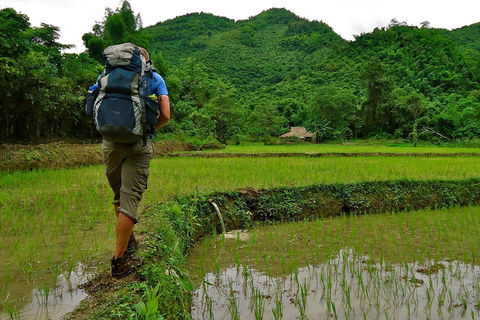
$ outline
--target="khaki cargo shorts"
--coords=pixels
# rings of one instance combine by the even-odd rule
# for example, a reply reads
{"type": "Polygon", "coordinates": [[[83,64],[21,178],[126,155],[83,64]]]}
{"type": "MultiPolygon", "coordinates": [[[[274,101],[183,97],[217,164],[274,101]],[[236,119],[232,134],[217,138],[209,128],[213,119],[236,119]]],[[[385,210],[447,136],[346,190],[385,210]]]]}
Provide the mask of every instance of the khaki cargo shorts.
{"type": "Polygon", "coordinates": [[[113,204],[119,204],[119,211],[127,216],[137,223],[137,210],[142,197],[143,193],[147,188],[147,183],[149,176],[149,166],[153,155],[153,151],[151,139],[147,139],[147,145],[143,147],[143,140],[133,144],[114,143],[104,140],[102,144],[102,149],[104,156],[105,172],[110,186],[114,193],[114,199],[113,204]]]}

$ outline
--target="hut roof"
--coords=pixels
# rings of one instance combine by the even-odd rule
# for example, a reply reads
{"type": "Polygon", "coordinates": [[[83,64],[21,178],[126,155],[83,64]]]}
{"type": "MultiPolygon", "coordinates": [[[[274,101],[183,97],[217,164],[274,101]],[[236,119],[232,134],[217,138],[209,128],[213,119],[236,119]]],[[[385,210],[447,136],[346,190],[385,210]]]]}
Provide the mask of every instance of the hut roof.
{"type": "Polygon", "coordinates": [[[305,127],[291,127],[290,130],[291,131],[280,136],[280,138],[286,138],[294,136],[301,139],[310,138],[314,137],[313,136],[313,134],[307,131],[305,127]]]}

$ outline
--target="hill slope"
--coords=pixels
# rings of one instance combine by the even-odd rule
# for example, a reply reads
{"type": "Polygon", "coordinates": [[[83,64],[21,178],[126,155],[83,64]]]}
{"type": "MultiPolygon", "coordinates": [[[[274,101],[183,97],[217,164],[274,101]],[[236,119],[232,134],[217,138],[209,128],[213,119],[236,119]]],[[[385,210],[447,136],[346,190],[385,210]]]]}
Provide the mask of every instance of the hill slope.
{"type": "MultiPolygon", "coordinates": [[[[241,111],[247,116],[259,106],[272,106],[284,120],[278,130],[283,131],[289,126],[306,126],[313,130],[323,123],[330,123],[337,134],[349,130],[361,135],[384,133],[406,137],[412,130],[413,123],[429,126],[453,138],[480,134],[480,129],[470,130],[480,123],[480,111],[474,107],[479,97],[480,23],[450,31],[425,27],[420,28],[392,21],[390,25],[356,37],[355,41],[349,42],[343,39],[323,22],[306,20],[285,9],[271,9],[247,20],[236,21],[203,13],[191,14],[161,23],[147,29],[152,38],[150,50],[161,52],[171,72],[180,76],[179,82],[183,82],[185,71],[180,72],[188,59],[202,65],[204,76],[211,81],[221,80],[234,88],[239,102],[251,111],[241,111]]],[[[205,101],[217,94],[211,91],[205,101]]],[[[177,97],[185,99],[186,94],[179,93],[177,97]]],[[[177,87],[185,88],[188,84],[183,83],[177,87]]],[[[192,115],[192,111],[181,115],[192,115]]],[[[196,105],[202,107],[205,103],[196,105]]]]}

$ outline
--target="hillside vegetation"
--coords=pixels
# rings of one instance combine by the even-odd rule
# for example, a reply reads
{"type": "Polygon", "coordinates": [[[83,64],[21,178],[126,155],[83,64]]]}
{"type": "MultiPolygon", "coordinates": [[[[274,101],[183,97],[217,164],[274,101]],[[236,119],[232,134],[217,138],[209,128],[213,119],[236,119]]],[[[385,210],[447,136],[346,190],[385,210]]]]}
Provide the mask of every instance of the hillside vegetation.
{"type": "MultiPolygon", "coordinates": [[[[479,37],[480,23],[451,31],[430,28],[427,21],[420,28],[393,20],[389,26],[356,36],[355,41],[349,42],[342,39],[326,23],[305,20],[284,9],[271,9],[247,20],[237,22],[205,13],[198,13],[163,22],[147,29],[152,38],[150,49],[161,53],[167,65],[163,72],[167,79],[183,73],[177,71],[189,64],[204,72],[197,74],[204,83],[223,82],[233,91],[230,105],[235,105],[247,125],[241,133],[278,135],[290,126],[305,126],[319,135],[319,140],[337,136],[349,137],[382,136],[392,135],[401,138],[411,137],[415,127],[419,134],[424,125],[450,138],[472,138],[478,136],[480,115],[479,103],[480,55],[479,37]]],[[[208,113],[197,100],[191,110],[208,113]]],[[[180,92],[180,99],[185,103],[189,92],[180,92]]],[[[424,133],[419,138],[432,139],[435,135],[424,133]]],[[[212,92],[211,99],[222,92],[212,92]]]]}
{"type": "Polygon", "coordinates": [[[426,20],[420,28],[393,19],[389,25],[355,37],[354,41],[345,41],[324,22],[306,20],[285,9],[270,9],[246,20],[236,21],[206,13],[193,13],[143,28],[140,15],[135,15],[127,0],[116,11],[107,8],[104,21],[97,24],[82,37],[89,50],[81,55],[61,54],[62,45],[57,42],[59,29],[53,26],[31,27],[26,16],[9,9],[0,10],[1,73],[0,83],[7,93],[0,98],[3,114],[0,120],[0,138],[5,140],[37,138],[70,137],[86,138],[91,135],[89,120],[82,116],[84,94],[89,84],[93,83],[102,67],[101,51],[108,45],[130,41],[147,48],[157,69],[167,82],[172,108],[172,120],[162,131],[177,137],[213,138],[223,143],[228,141],[237,142],[244,139],[269,141],[288,131],[290,126],[304,126],[313,133],[316,140],[364,138],[371,137],[408,139],[414,143],[420,140],[476,139],[480,133],[480,23],[450,31],[430,27],[426,20]]]}

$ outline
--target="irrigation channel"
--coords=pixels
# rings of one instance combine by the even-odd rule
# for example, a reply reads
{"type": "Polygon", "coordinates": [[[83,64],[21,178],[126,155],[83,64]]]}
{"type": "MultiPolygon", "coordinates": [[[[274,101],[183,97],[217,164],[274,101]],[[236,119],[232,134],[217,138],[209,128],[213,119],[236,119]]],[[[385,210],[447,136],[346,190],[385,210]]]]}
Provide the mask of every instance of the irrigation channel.
{"type": "MultiPolygon", "coordinates": [[[[480,207],[441,210],[424,210],[414,213],[401,213],[402,217],[377,216],[381,222],[370,226],[379,230],[373,232],[386,241],[383,245],[376,239],[377,245],[368,242],[374,237],[371,230],[362,234],[362,229],[372,217],[339,218],[344,227],[339,227],[335,220],[290,223],[246,232],[239,230],[209,238],[192,251],[187,261],[197,288],[193,295],[192,314],[193,319],[460,319],[471,319],[480,318],[480,269],[478,265],[464,262],[472,259],[459,256],[445,248],[443,257],[437,254],[432,244],[445,245],[436,239],[431,242],[419,235],[431,227],[420,219],[417,231],[406,235],[423,244],[404,249],[400,243],[404,240],[385,229],[402,229],[406,220],[425,214],[436,220],[439,239],[453,236],[440,226],[453,219],[480,214],[480,207]],[[345,232],[354,236],[344,242],[345,232]],[[343,246],[348,242],[355,243],[354,247],[343,246]],[[353,220],[359,220],[358,229],[354,226],[353,220]],[[444,220],[440,216],[450,216],[444,220]]],[[[415,222],[407,228],[414,229],[415,222]]]]}

